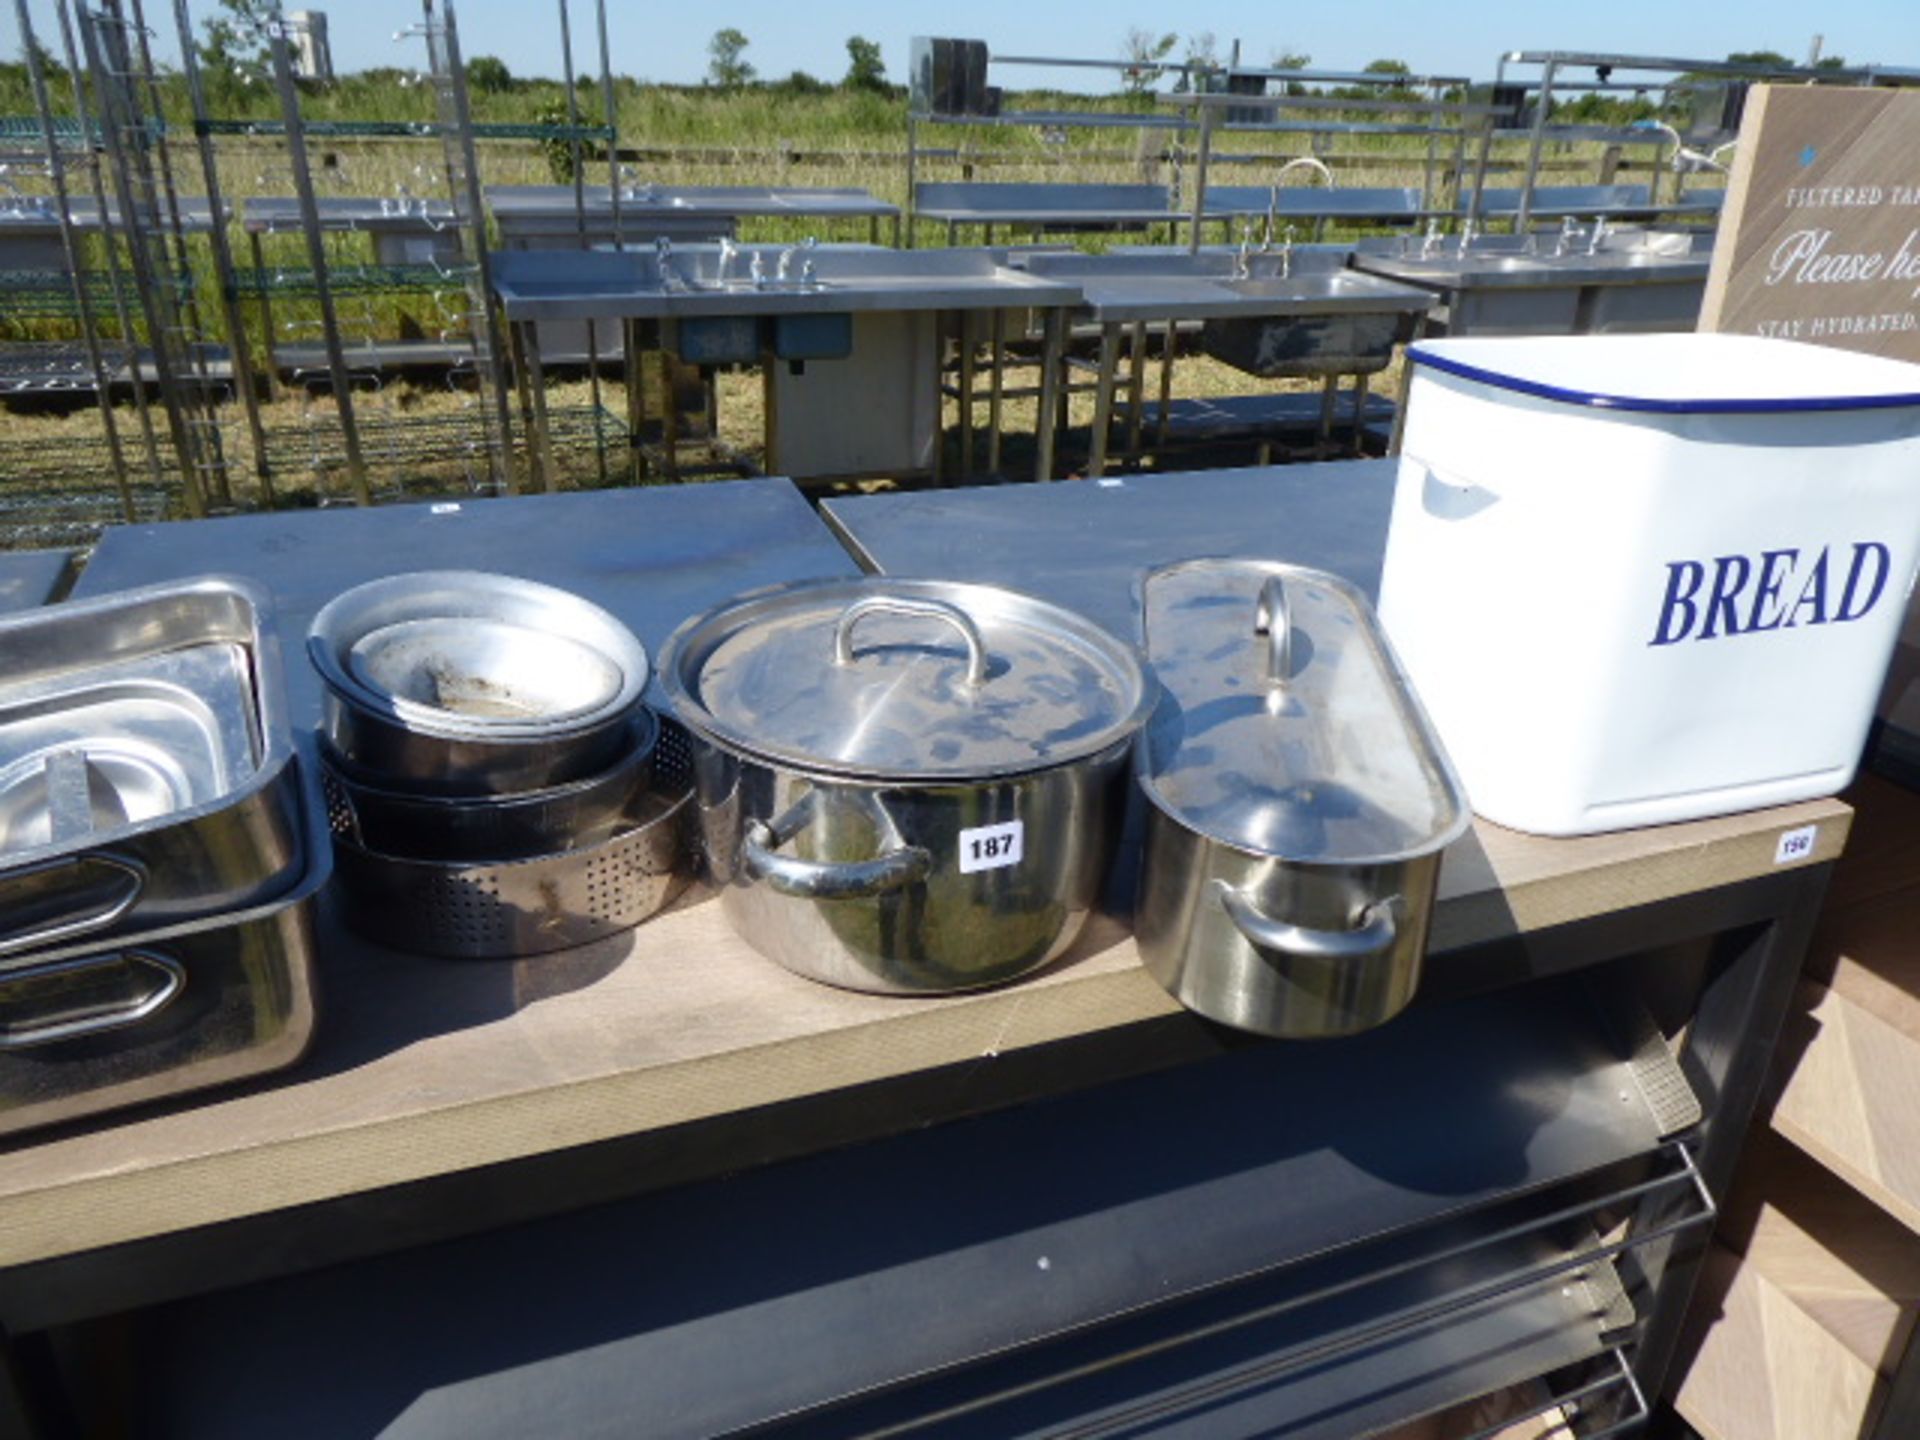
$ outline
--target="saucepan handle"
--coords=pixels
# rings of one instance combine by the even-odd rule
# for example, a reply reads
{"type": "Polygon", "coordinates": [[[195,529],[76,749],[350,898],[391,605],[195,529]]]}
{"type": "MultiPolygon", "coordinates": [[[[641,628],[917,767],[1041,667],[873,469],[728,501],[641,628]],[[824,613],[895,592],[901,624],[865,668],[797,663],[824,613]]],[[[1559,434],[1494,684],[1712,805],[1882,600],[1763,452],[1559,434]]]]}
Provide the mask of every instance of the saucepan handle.
{"type": "Polygon", "coordinates": [[[126,916],[140,900],[147,887],[148,871],[138,860],[96,850],[13,870],[0,885],[0,955],[46,948],[108,928],[126,916]]]}
{"type": "Polygon", "coordinates": [[[1263,913],[1241,892],[1220,880],[1213,883],[1219,902],[1243,938],[1264,956],[1335,961],[1362,961],[1390,951],[1398,936],[1395,908],[1397,896],[1368,905],[1353,928],[1345,930],[1316,929],[1279,921],[1263,913]]]}
{"type": "MultiPolygon", "coordinates": [[[[837,899],[871,897],[894,891],[924,880],[932,869],[932,854],[922,847],[897,842],[873,858],[857,861],[815,861],[779,854],[778,849],[804,827],[816,798],[811,792],[770,823],[759,820],[747,821],[740,848],[745,870],[778,893],[804,899],[837,899]]],[[[889,822],[881,827],[884,834],[894,834],[889,822]]]]}
{"type": "Polygon", "coordinates": [[[833,660],[836,665],[848,665],[854,662],[853,631],[858,621],[868,615],[882,613],[924,617],[941,621],[959,632],[967,650],[967,685],[978,686],[984,682],[988,668],[988,657],[983,639],[974,621],[960,608],[947,602],[923,598],[879,595],[856,601],[843,612],[835,628],[833,660]]]}
{"type": "Polygon", "coordinates": [[[86,1005],[37,1023],[14,1023],[0,1029],[0,1052],[13,1051],[116,1030],[145,1020],[173,1001],[186,985],[186,970],[179,961],[159,951],[141,948],[88,956],[0,973],[0,999],[11,989],[119,965],[146,972],[152,981],[123,999],[86,1005]]]}

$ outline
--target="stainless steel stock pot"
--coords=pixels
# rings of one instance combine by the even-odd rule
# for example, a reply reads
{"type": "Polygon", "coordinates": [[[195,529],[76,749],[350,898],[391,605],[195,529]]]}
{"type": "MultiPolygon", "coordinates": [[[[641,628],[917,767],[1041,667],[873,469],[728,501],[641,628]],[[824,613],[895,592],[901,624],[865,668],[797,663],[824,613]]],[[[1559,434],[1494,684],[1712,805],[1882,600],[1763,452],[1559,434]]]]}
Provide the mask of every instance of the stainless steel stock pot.
{"type": "Polygon", "coordinates": [[[989,585],[877,578],[795,584],[753,593],[686,623],[667,641],[660,681],[694,743],[695,781],[707,857],[727,918],[755,948],[795,972],[837,986],[873,992],[936,993],[994,984],[1028,972],[1062,952],[1078,934],[1096,901],[1119,828],[1130,744],[1152,708],[1153,687],[1133,649],[1075,613],[989,585]]]}

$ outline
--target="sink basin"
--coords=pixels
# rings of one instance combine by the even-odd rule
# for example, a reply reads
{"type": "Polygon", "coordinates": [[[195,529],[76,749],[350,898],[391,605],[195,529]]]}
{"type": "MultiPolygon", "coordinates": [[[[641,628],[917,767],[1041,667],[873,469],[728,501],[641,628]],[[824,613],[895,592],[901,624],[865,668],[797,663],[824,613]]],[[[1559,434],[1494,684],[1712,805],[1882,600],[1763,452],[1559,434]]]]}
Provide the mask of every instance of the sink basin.
{"type": "Polygon", "coordinates": [[[1384,285],[1373,277],[1350,271],[1331,270],[1292,274],[1223,279],[1217,283],[1236,294],[1302,310],[1323,311],[1332,306],[1343,308],[1391,308],[1396,287],[1384,285]]]}
{"type": "Polygon", "coordinates": [[[756,282],[750,278],[730,277],[724,280],[696,277],[683,282],[684,288],[695,292],[733,294],[816,294],[833,288],[831,282],[818,279],[807,281],[795,279],[782,280],[775,278],[756,282]]]}

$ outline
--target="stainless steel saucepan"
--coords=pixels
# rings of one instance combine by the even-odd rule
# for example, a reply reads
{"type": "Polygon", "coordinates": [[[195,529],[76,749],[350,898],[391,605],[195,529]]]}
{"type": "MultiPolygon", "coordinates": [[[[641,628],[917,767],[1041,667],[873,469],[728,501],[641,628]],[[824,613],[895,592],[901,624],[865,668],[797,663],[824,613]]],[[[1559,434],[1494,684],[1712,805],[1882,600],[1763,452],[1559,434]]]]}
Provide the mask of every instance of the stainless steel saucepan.
{"type": "Polygon", "coordinates": [[[845,988],[888,993],[938,993],[1001,983],[1057,957],[1078,935],[1096,900],[1119,826],[1129,745],[1152,707],[1153,688],[1133,650],[1077,614],[994,586],[873,578],[788,585],[752,594],[684,624],[667,643],[660,679],[679,719],[693,735],[696,788],[708,861],[728,919],[755,948],[797,973],[845,988]]]}

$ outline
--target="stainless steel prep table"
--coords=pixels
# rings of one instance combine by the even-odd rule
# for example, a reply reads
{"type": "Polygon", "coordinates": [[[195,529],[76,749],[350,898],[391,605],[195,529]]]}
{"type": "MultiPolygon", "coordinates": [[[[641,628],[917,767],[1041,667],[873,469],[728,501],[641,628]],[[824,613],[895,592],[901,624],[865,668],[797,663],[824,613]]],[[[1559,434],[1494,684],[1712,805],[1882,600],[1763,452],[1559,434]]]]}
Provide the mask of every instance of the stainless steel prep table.
{"type": "MultiPolygon", "coordinates": [[[[1190,1432],[1345,1436],[1541,1371],[1629,1399],[1619,1341],[1637,1335],[1642,1378],[1661,1374],[1684,1267],[1671,1270],[1637,1329],[1630,1310],[1676,1195],[1698,1236],[1697,1173],[1717,1186],[1755,1092],[1848,808],[1819,803],[1579,842],[1534,840],[1483,827],[1448,858],[1427,993],[1401,1021],[1348,1043],[1251,1045],[1186,1016],[1141,970],[1121,927],[1107,922],[1039,978],[985,994],[919,1002],[846,994],[800,981],[746,951],[699,894],[620,943],[523,965],[455,966],[382,953],[336,937],[325,958],[332,999],[315,1056],[278,1082],[0,1150],[0,1317],[32,1377],[65,1381],[74,1404],[111,1407],[115,1391],[86,1367],[114,1354],[148,1434],[325,1436],[692,1435],[784,1417],[795,1434],[840,1433],[946,1414],[938,1434],[1036,1434],[1085,1417],[1185,1425],[1190,1432]],[[1684,1077],[1711,1108],[1704,1133],[1684,1132],[1687,1091],[1657,1037],[1640,1050],[1608,1031],[1603,1000],[1673,980],[1692,1019],[1684,1077]],[[1597,1242],[1587,1222],[1638,1202],[1650,1217],[1626,1252],[1597,1242]],[[1811,824],[1812,854],[1776,868],[1778,835],[1811,824]]],[[[765,483],[231,520],[110,534],[85,588],[108,589],[222,562],[275,587],[290,634],[340,585],[410,565],[485,563],[579,588],[657,639],[667,608],[792,567],[849,568],[788,486],[765,483]]],[[[894,497],[957,541],[936,563],[955,574],[1002,570],[1035,590],[1092,538],[1057,597],[1126,626],[1134,562],[1151,554],[1258,549],[1367,576],[1384,532],[1382,467],[1330,466],[894,497]]],[[[892,507],[852,500],[833,507],[850,531],[892,507]]]]}
{"type": "Polygon", "coordinates": [[[711,238],[734,233],[740,218],[866,220],[868,240],[878,243],[880,221],[891,221],[893,245],[899,245],[901,209],[859,187],[679,186],[628,186],[618,196],[621,235],[615,236],[613,225],[614,197],[607,187],[586,187],[578,201],[571,185],[488,186],[484,196],[507,248],[540,248],[543,239],[577,243],[583,209],[589,241],[649,239],[661,233],[673,238],[711,238]]]}
{"type": "Polygon", "coordinates": [[[1093,230],[1144,229],[1163,222],[1177,236],[1179,226],[1191,220],[1173,205],[1171,190],[1162,185],[1029,182],[924,182],[914,188],[913,222],[924,219],[944,224],[947,246],[955,246],[960,225],[983,227],[983,243],[992,244],[994,227],[1065,233],[1093,230]]]}

